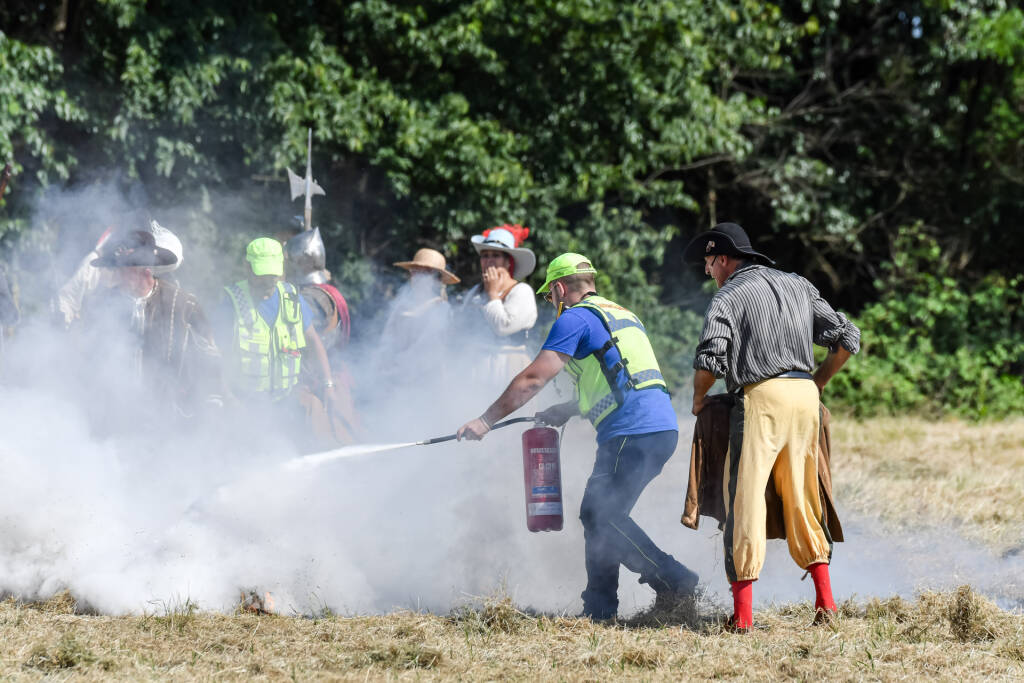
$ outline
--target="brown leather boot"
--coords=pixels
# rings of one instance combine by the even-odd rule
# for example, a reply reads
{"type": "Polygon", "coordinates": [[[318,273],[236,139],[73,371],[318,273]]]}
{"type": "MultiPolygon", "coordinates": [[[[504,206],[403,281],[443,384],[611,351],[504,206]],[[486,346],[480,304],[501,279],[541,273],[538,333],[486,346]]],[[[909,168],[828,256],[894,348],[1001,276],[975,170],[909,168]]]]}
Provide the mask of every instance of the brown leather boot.
{"type": "Polygon", "coordinates": [[[752,626],[736,626],[736,619],[735,615],[731,615],[723,625],[723,631],[726,632],[741,635],[747,635],[750,633],[752,626]]]}
{"type": "Polygon", "coordinates": [[[837,610],[831,609],[816,608],[814,617],[812,622],[812,626],[831,626],[835,624],[837,620],[837,610]]]}

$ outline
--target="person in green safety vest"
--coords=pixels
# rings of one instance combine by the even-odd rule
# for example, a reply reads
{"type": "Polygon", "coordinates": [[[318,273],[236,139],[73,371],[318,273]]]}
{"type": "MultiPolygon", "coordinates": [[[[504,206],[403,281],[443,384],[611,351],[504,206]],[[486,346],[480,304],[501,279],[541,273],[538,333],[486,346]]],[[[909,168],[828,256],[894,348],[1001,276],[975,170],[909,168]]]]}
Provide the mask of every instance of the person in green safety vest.
{"type": "Polygon", "coordinates": [[[546,282],[539,290],[559,313],[539,353],[481,416],[466,423],[457,432],[459,438],[482,439],[495,423],[524,405],[564,368],[575,382],[577,399],[537,413],[538,420],[559,427],[574,415],[584,415],[596,428],[598,447],[594,468],[584,492],[580,513],[585,539],[585,560],[588,582],[582,594],[584,615],[599,620],[616,617],[618,605],[617,589],[620,564],[640,575],[640,582],[649,584],[656,591],[656,608],[670,608],[682,597],[693,596],[699,577],[657,546],[629,515],[645,486],[659,474],[677,445],[679,424],[645,328],[631,311],[597,294],[594,277],[597,272],[588,258],[571,252],[557,257],[548,265],[546,282]]]}
{"type": "Polygon", "coordinates": [[[284,265],[282,244],[273,238],[262,237],[249,242],[245,256],[251,267],[247,278],[225,287],[226,296],[219,306],[217,319],[221,322],[218,343],[225,360],[226,396],[239,400],[276,403],[290,397],[298,381],[303,363],[312,363],[323,386],[322,402],[327,406],[333,399],[333,385],[328,357],[321,341],[312,324],[313,316],[308,304],[293,285],[283,281],[284,265]],[[229,319],[231,323],[229,336],[223,323],[229,319]]]}

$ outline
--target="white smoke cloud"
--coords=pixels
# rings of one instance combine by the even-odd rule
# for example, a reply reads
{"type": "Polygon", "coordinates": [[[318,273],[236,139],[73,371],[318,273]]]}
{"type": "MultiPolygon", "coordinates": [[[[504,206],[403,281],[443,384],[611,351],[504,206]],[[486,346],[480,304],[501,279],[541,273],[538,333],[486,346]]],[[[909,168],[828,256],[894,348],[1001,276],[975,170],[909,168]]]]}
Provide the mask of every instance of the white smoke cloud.
{"type": "MultiPolygon", "coordinates": [[[[104,613],[137,612],[187,597],[206,609],[233,610],[242,590],[271,591],[279,610],[308,613],[327,607],[339,613],[385,612],[398,607],[442,611],[504,587],[519,605],[549,612],[578,613],[585,580],[582,527],[576,515],[596,449],[593,428],[577,419],[565,431],[562,452],[565,528],[562,532],[531,533],[526,529],[519,425],[491,433],[482,443],[445,443],[332,461],[298,472],[284,467],[299,451],[272,423],[236,421],[226,413],[193,421],[157,421],[119,357],[114,333],[98,347],[47,326],[42,315],[22,329],[2,360],[7,370],[0,391],[0,468],[7,482],[0,500],[0,590],[24,598],[44,598],[64,589],[104,613]]],[[[443,323],[416,340],[413,353],[396,354],[381,329],[368,324],[346,356],[355,377],[365,440],[370,443],[418,440],[446,434],[483,411],[495,395],[466,382],[467,340],[447,335],[443,323]]],[[[906,594],[921,586],[966,581],[993,587],[994,566],[1020,577],[1020,561],[1001,562],[947,535],[898,538],[871,531],[866,521],[843,517],[851,541],[836,546],[833,574],[836,597],[906,594]]],[[[692,418],[684,417],[678,451],[640,498],[633,516],[659,546],[696,571],[712,595],[729,596],[722,564],[721,536],[708,519],[699,533],[679,525],[687,477],[692,418]]],[[[764,572],[754,591],[757,603],[812,598],[813,591],[780,542],[771,542],[764,572]]],[[[620,614],[647,608],[654,593],[624,569],[620,583],[620,614]]],[[[205,278],[232,271],[232,254],[200,253],[184,233],[187,264],[202,264],[205,278]]],[[[549,389],[519,413],[528,415],[563,399],[549,389]]],[[[199,274],[179,271],[186,290],[199,274]]],[[[403,290],[395,300],[404,306],[415,293],[403,290]]]]}
{"type": "MultiPolygon", "coordinates": [[[[116,313],[96,333],[50,325],[45,299],[71,270],[108,222],[131,214],[126,200],[100,198],[96,190],[68,194],[64,209],[57,194],[46,198],[52,233],[59,236],[69,215],[98,234],[78,241],[48,283],[33,282],[36,311],[5,352],[0,398],[0,465],[9,478],[9,494],[0,499],[0,591],[26,598],[44,598],[66,588],[90,607],[109,613],[137,611],[187,597],[208,609],[233,609],[242,590],[272,591],[279,609],[309,612],[325,606],[340,612],[364,612],[413,607],[444,611],[474,595],[486,595],[505,585],[521,601],[549,610],[577,610],[583,580],[581,531],[570,513],[564,534],[531,535],[525,528],[519,429],[495,433],[483,444],[451,443],[329,463],[308,472],[283,469],[299,452],[270,422],[234,418],[229,412],[194,420],[162,420],[125,360],[133,343],[123,324],[121,294],[99,290],[92,312],[116,313]]],[[[348,350],[348,364],[356,377],[364,435],[369,442],[427,438],[451,432],[495,398],[460,381],[465,349],[436,322],[397,355],[382,331],[367,324],[360,346],[348,350]]],[[[188,264],[217,264],[201,273],[206,278],[235,270],[230,254],[201,253],[185,231],[156,211],[153,216],[182,235],[188,264]]],[[[186,290],[199,278],[184,268],[176,273],[186,290]]],[[[406,307],[417,293],[403,287],[394,303],[406,307]]],[[[576,506],[588,466],[583,462],[577,479],[576,506]]],[[[208,315],[216,299],[203,298],[208,315]]],[[[589,443],[582,460],[593,459],[589,443]]]]}

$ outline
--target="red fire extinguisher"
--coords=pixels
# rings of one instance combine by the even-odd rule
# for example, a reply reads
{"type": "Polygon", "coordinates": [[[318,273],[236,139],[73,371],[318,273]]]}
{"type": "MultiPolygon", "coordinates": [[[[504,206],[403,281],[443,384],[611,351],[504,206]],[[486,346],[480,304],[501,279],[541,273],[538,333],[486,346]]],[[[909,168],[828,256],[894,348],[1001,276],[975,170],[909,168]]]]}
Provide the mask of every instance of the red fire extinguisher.
{"type": "Polygon", "coordinates": [[[562,505],[558,430],[550,427],[535,427],[524,432],[522,437],[527,526],[530,532],[545,531],[557,531],[563,529],[563,512],[562,505]]]}

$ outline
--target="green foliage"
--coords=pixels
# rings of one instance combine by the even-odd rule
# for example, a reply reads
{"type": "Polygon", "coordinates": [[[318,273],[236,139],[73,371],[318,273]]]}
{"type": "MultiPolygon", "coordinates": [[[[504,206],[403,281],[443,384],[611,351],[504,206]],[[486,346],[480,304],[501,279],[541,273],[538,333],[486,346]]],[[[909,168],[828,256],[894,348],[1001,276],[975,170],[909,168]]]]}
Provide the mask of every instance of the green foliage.
{"type": "Polygon", "coordinates": [[[743,159],[725,159],[708,173],[709,215],[724,213],[755,230],[755,241],[766,253],[782,255],[785,263],[812,278],[827,296],[849,309],[858,309],[871,298],[878,263],[893,260],[892,237],[901,226],[921,222],[951,258],[951,277],[973,279],[981,272],[996,271],[1012,276],[1016,263],[1002,258],[1001,249],[1024,255],[1024,233],[1012,228],[1024,220],[1024,149],[1020,133],[1024,124],[1024,13],[1006,0],[925,0],[918,2],[803,0],[780,3],[783,25],[803,26],[804,32],[781,45],[785,67],[764,71],[738,71],[734,83],[744,92],[763,101],[772,114],[764,126],[749,129],[752,151],[743,159]]]}
{"type": "Polygon", "coordinates": [[[990,414],[1016,402],[1014,343],[1019,317],[999,328],[992,308],[1013,303],[1024,243],[1024,94],[1024,12],[1006,0],[918,0],[914,2],[807,0],[765,3],[748,0],[654,0],[647,2],[536,0],[254,2],[125,0],[45,5],[20,1],[0,4],[0,154],[14,161],[16,175],[0,209],[0,247],[36,251],[22,260],[53,289],[63,271],[50,250],[69,239],[84,248],[113,220],[103,213],[47,214],[47,187],[86,188],[98,181],[122,187],[138,205],[181,234],[196,255],[185,264],[208,278],[224,274],[202,250],[237,256],[249,236],[277,233],[297,211],[284,186],[284,167],[302,169],[307,127],[314,127],[314,173],[328,194],[314,205],[333,269],[357,319],[371,315],[396,262],[423,245],[442,249],[468,284],[478,268],[467,237],[495,224],[517,221],[534,229],[530,244],[540,256],[535,285],[551,257],[568,250],[584,252],[600,268],[600,290],[633,309],[646,322],[674,390],[684,391],[705,296],[680,261],[680,249],[692,235],[717,220],[737,220],[748,228],[758,248],[809,278],[839,307],[862,312],[868,353],[836,380],[857,410],[914,409],[990,414]],[[900,226],[916,225],[941,273],[908,264],[900,226]]]}
{"type": "MultiPolygon", "coordinates": [[[[678,169],[709,155],[742,159],[751,147],[743,128],[769,118],[763,103],[728,87],[733,68],[780,68],[779,51],[794,33],[775,10],[750,2],[661,1],[631,6],[605,0],[593,3],[499,1],[413,4],[380,0],[281,7],[280,3],[150,2],[107,0],[82,6],[63,36],[47,34],[48,14],[35,15],[32,37],[53,41],[42,53],[67,57],[65,72],[53,68],[81,113],[74,120],[34,122],[60,142],[61,154],[89,172],[68,181],[87,182],[99,174],[144,187],[151,214],[180,216],[186,224],[163,222],[212,248],[237,252],[234,233],[277,233],[293,210],[282,186],[276,198],[249,177],[283,177],[284,167],[302,164],[306,126],[315,128],[315,166],[329,196],[317,200],[317,220],[331,249],[331,262],[358,308],[373,274],[357,257],[388,265],[423,244],[445,249],[457,271],[471,278],[477,264],[466,238],[494,224],[515,220],[533,228],[540,265],[568,248],[583,251],[603,269],[605,291],[645,314],[654,315],[663,297],[660,274],[666,246],[680,235],[679,219],[697,210],[699,198],[689,191],[678,169]]],[[[49,225],[53,233],[99,233],[106,225],[49,225]]],[[[36,196],[19,188],[22,208],[36,196]]]]}
{"type": "Polygon", "coordinates": [[[898,259],[883,266],[884,275],[878,284],[881,300],[868,306],[856,320],[862,331],[862,349],[828,387],[830,401],[851,409],[858,415],[912,411],[933,414],[950,413],[972,418],[1000,417],[1024,412],[1024,274],[1009,278],[992,274],[968,288],[949,276],[950,265],[943,261],[937,244],[917,228],[905,228],[898,234],[895,247],[898,259]]]}
{"type": "MultiPolygon", "coordinates": [[[[84,113],[63,88],[61,80],[63,71],[55,51],[45,47],[28,45],[10,38],[0,31],[0,119],[0,167],[11,160],[14,173],[32,172],[28,182],[44,186],[55,180],[64,181],[69,178],[75,163],[75,158],[55,142],[42,124],[48,120],[71,122],[83,120],[84,113]]],[[[24,211],[15,212],[0,220],[0,239],[7,232],[23,229],[26,223],[24,211]]]]}

